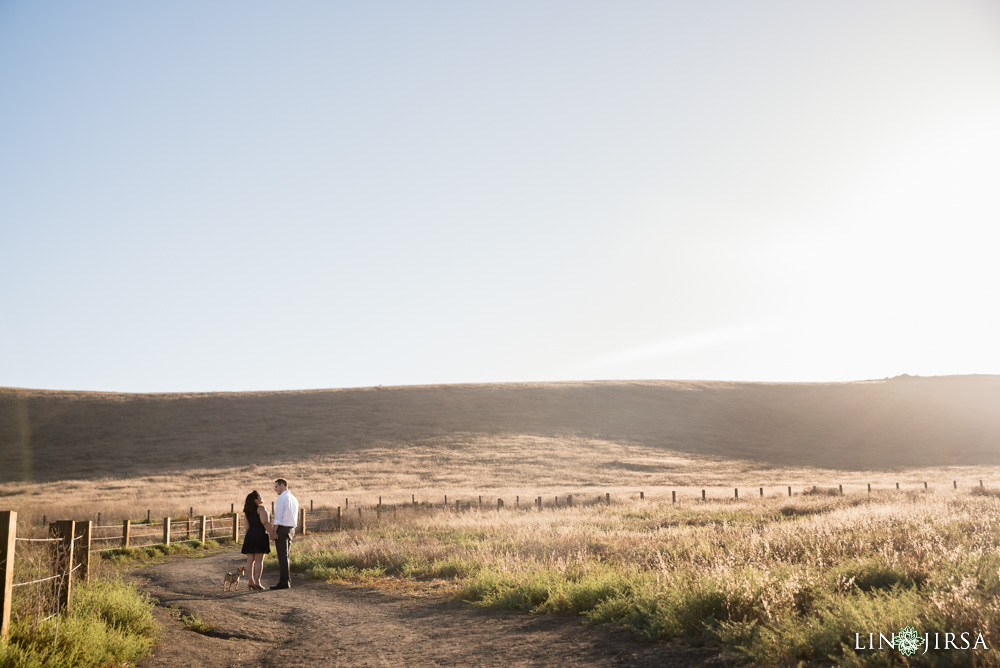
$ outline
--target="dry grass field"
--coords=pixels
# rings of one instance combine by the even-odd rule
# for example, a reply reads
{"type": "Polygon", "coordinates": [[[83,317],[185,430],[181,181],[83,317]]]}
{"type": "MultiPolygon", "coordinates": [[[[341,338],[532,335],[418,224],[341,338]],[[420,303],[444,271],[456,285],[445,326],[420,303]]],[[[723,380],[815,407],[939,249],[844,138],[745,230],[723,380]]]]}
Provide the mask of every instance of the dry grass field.
{"type": "Polygon", "coordinates": [[[962,487],[1000,480],[1000,376],[915,378],[906,376],[888,380],[824,384],[792,384],[646,381],[431,386],[261,393],[127,394],[0,389],[0,496],[3,504],[24,514],[134,516],[149,508],[155,516],[194,509],[208,513],[226,510],[254,487],[268,495],[272,478],[286,476],[300,499],[331,506],[350,496],[352,503],[393,502],[449,498],[500,497],[604,493],[666,495],[674,488],[691,497],[707,486],[710,494],[730,495],[735,486],[778,494],[783,486],[846,485],[846,491],[930,482],[939,489],[958,479],[962,487]]]}

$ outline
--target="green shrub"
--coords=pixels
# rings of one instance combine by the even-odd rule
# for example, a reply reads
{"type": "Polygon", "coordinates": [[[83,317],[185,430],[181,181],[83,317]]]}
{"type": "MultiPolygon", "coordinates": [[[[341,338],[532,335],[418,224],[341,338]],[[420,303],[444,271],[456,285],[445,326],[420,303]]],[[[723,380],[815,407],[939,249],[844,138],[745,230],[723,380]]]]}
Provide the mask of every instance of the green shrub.
{"type": "Polygon", "coordinates": [[[113,549],[101,553],[102,559],[117,564],[177,554],[189,554],[200,551],[217,549],[221,544],[215,539],[202,542],[198,540],[187,541],[182,543],[178,542],[169,545],[155,544],[143,546],[113,549]]]}
{"type": "Polygon", "coordinates": [[[881,560],[873,558],[865,559],[850,559],[830,569],[827,574],[829,587],[834,590],[848,591],[852,589],[868,592],[901,588],[914,588],[926,580],[926,574],[899,566],[885,563],[881,560]]]}
{"type": "Polygon", "coordinates": [[[466,600],[486,606],[508,609],[518,609],[531,610],[547,601],[551,590],[559,583],[559,577],[550,570],[517,573],[503,572],[495,569],[483,568],[463,584],[460,596],[466,600]]]}
{"type": "Polygon", "coordinates": [[[214,625],[201,619],[201,618],[195,615],[190,616],[182,615],[181,618],[181,623],[188,629],[197,633],[204,634],[208,633],[214,629],[214,625]]]}
{"type": "Polygon", "coordinates": [[[72,614],[43,621],[25,617],[12,621],[9,642],[0,646],[0,667],[9,668],[112,666],[133,663],[145,655],[154,640],[155,626],[151,612],[153,603],[131,583],[126,583],[117,576],[75,586],[72,614]]]}

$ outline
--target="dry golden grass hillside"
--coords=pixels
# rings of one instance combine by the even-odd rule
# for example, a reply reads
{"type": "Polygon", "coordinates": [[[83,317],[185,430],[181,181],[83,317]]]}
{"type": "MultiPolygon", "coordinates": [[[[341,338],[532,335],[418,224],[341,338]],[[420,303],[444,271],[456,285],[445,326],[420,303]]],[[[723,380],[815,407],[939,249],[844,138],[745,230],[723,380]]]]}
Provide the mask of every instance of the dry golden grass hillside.
{"type": "Polygon", "coordinates": [[[395,387],[310,391],[184,394],[126,394],[0,388],[0,496],[22,509],[59,498],[63,502],[152,503],[150,497],[175,500],[173,507],[185,508],[198,498],[233,500],[255,486],[267,491],[272,475],[296,479],[300,493],[330,501],[345,494],[468,492],[487,489],[521,490],[520,494],[601,487],[643,489],[676,485],[733,487],[834,480],[813,471],[836,469],[845,484],[873,480],[861,471],[926,469],[942,479],[991,477],[984,467],[1000,465],[1000,376],[956,376],[839,383],[793,384],[669,381],[538,383],[395,387]]]}
{"type": "Polygon", "coordinates": [[[850,469],[1000,463],[1000,376],[912,378],[833,384],[782,384],[703,382],[601,382],[427,386],[284,392],[182,394],[128,394],[0,389],[0,481],[44,481],[148,474],[278,460],[290,461],[374,447],[446,444],[460,447],[463,438],[524,436],[586,438],[692,454],[747,459],[759,462],[850,469]]]}

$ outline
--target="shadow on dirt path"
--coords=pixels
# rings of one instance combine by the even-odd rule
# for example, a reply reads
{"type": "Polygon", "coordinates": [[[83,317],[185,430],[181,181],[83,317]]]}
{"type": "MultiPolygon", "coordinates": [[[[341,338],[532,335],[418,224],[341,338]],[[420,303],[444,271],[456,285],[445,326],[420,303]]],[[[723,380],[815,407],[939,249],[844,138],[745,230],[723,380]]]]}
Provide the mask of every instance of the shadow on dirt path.
{"type": "MultiPolygon", "coordinates": [[[[222,574],[241,560],[237,552],[223,552],[203,558],[185,558],[134,569],[129,574],[160,603],[154,612],[163,629],[163,642],[139,665],[144,668],[202,666],[545,666],[678,666],[686,668],[728,665],[715,651],[668,643],[643,643],[627,631],[606,626],[588,627],[571,618],[482,609],[441,598],[332,585],[294,576],[292,589],[280,591],[250,591],[222,592],[222,574]],[[182,626],[180,615],[195,616],[212,625],[211,632],[201,635],[182,626]]],[[[275,572],[265,572],[264,583],[277,581],[275,572]]]]}

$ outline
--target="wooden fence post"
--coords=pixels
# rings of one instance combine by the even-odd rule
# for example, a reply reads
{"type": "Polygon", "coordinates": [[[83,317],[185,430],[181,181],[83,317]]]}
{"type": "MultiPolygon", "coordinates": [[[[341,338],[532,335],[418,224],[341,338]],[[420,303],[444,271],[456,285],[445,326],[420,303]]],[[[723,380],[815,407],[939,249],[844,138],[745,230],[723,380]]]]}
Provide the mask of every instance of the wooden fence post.
{"type": "Polygon", "coordinates": [[[199,538],[202,543],[205,543],[207,539],[207,527],[206,516],[202,515],[200,517],[200,531],[199,538]]]}
{"type": "Polygon", "coordinates": [[[311,498],[310,501],[310,512],[314,512],[313,501],[311,498]]]}
{"type": "Polygon", "coordinates": [[[734,488],[734,499],[738,500],[739,496],[738,495],[738,488],[734,488]]]}
{"type": "Polygon", "coordinates": [[[928,488],[928,484],[925,480],[924,482],[924,489],[927,490],[928,488]]]}
{"type": "Polygon", "coordinates": [[[843,494],[843,485],[841,484],[839,484],[839,492],[842,497],[843,494]]]}
{"type": "Polygon", "coordinates": [[[130,534],[131,522],[128,518],[123,523],[122,548],[129,548],[130,538],[130,534]]]}
{"type": "Polygon", "coordinates": [[[702,500],[705,501],[706,499],[706,490],[704,489],[701,490],[702,494],[702,500]]]}
{"type": "Polygon", "coordinates": [[[640,500],[644,500],[644,491],[640,491],[640,500]]]}
{"type": "Polygon", "coordinates": [[[518,508],[519,508],[519,496],[520,495],[516,496],[515,507],[518,508]]]}
{"type": "Polygon", "coordinates": [[[9,634],[14,560],[16,536],[17,512],[9,511],[0,511],[0,572],[2,572],[2,582],[0,582],[0,642],[7,641],[9,634]]]}
{"type": "Polygon", "coordinates": [[[164,517],[163,541],[164,545],[169,545],[171,536],[170,527],[170,517],[164,517]]]}
{"type": "Polygon", "coordinates": [[[764,489],[762,486],[760,489],[760,497],[763,498],[764,496],[764,489]]]}
{"type": "Polygon", "coordinates": [[[605,498],[606,498],[606,502],[609,506],[610,504],[610,493],[606,493],[605,498]]]}
{"type": "Polygon", "coordinates": [[[271,503],[271,516],[272,520],[274,518],[275,510],[275,503],[273,500],[271,503]]]}
{"type": "Polygon", "coordinates": [[[792,489],[790,485],[788,488],[788,496],[791,497],[792,495],[792,489]]]}
{"type": "Polygon", "coordinates": [[[676,490],[672,491],[672,503],[676,503],[676,490]]]}
{"type": "Polygon", "coordinates": [[[867,486],[867,490],[870,495],[871,492],[871,483],[868,483],[867,486]]]}
{"type": "Polygon", "coordinates": [[[338,505],[336,515],[336,519],[337,531],[342,531],[343,526],[342,523],[342,508],[338,505]]]}
{"type": "Polygon", "coordinates": [[[60,543],[53,544],[55,548],[55,560],[57,573],[60,577],[56,580],[59,595],[58,608],[60,612],[70,612],[72,579],[71,572],[73,567],[75,522],[69,519],[68,521],[58,521],[50,524],[50,537],[63,539],[60,543]]]}
{"type": "Polygon", "coordinates": [[[954,490],[955,489],[957,489],[957,480],[955,481],[953,481],[954,490]]]}
{"type": "Polygon", "coordinates": [[[149,509],[147,509],[147,517],[146,524],[151,524],[151,510],[149,509]]]}
{"type": "Polygon", "coordinates": [[[899,490],[900,486],[900,483],[898,482],[896,482],[896,490],[899,490]]]}
{"type": "Polygon", "coordinates": [[[239,515],[234,513],[233,517],[232,536],[234,544],[238,542],[239,534],[239,515]]]}
{"type": "Polygon", "coordinates": [[[80,538],[80,544],[77,548],[77,560],[80,566],[81,572],[76,575],[77,578],[82,577],[85,583],[89,583],[89,560],[91,545],[93,523],[89,520],[75,522],[74,538],[80,538]]]}
{"type": "Polygon", "coordinates": [[[498,511],[502,509],[504,505],[503,500],[502,498],[498,498],[498,503],[497,507],[498,511]]]}
{"type": "Polygon", "coordinates": [[[302,536],[306,535],[306,526],[305,511],[304,507],[299,509],[299,523],[302,536]]]}
{"type": "Polygon", "coordinates": [[[567,505],[570,507],[574,506],[573,505],[573,495],[568,495],[567,498],[567,505]]]}

